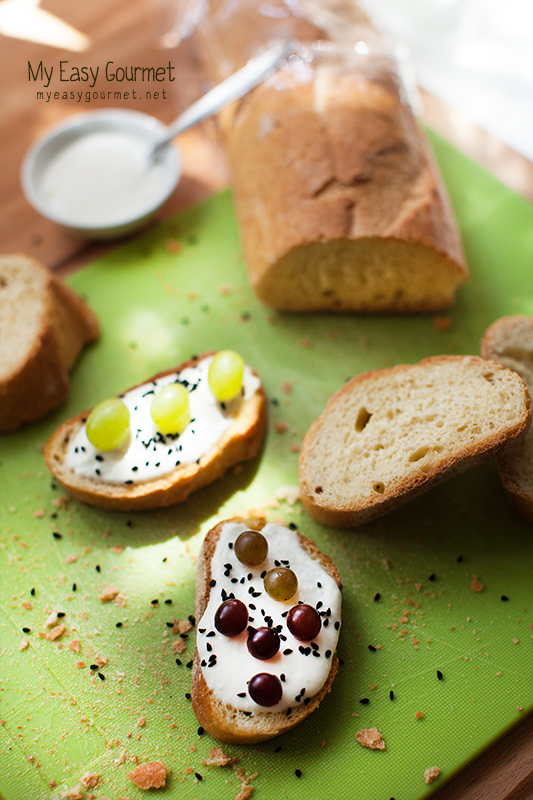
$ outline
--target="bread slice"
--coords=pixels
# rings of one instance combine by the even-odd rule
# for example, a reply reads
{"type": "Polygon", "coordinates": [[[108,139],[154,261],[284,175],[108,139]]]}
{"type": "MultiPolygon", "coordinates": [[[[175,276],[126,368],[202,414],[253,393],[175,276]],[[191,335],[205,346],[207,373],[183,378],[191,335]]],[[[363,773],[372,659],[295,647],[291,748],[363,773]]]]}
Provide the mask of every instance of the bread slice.
{"type": "Polygon", "coordinates": [[[383,70],[370,57],[363,57],[364,63],[317,63],[315,69],[283,70],[241,101],[227,135],[232,168],[234,195],[244,255],[252,287],[263,304],[290,312],[368,312],[391,313],[433,312],[448,307],[468,275],[461,240],[448,195],[425,136],[403,96],[399,80],[390,67],[383,70]]]}
{"type": "Polygon", "coordinates": [[[13,431],[23,424],[37,420],[59,405],[66,398],[70,387],[68,374],[84,345],[98,337],[99,327],[96,316],[76,293],[36,261],[22,254],[0,256],[0,433],[13,431]]]}
{"type": "Polygon", "coordinates": [[[330,690],[339,665],[339,660],[335,650],[340,621],[340,576],[331,559],[321,552],[315,543],[293,530],[258,519],[232,519],[218,524],[206,535],[197,564],[195,607],[197,635],[192,674],[192,705],[199,722],[206,731],[219,741],[240,744],[261,742],[288,731],[312,713],[330,690]],[[306,584],[307,593],[302,589],[303,583],[300,562],[295,563],[291,554],[290,564],[300,579],[298,594],[288,602],[268,601],[275,607],[269,624],[274,627],[280,622],[281,647],[277,655],[264,662],[249,655],[246,648],[247,630],[231,640],[215,630],[213,611],[224,598],[233,592],[248,605],[250,628],[264,625],[268,618],[262,612],[265,595],[261,575],[274,564],[274,559],[288,558],[282,552],[287,543],[301,551],[304,561],[312,560],[319,576],[306,584]],[[292,637],[285,624],[287,611],[300,600],[319,608],[323,625],[313,643],[300,641],[292,637]],[[254,568],[241,565],[233,552],[232,545],[239,533],[248,529],[262,531],[269,542],[268,560],[254,568]],[[282,707],[269,709],[253,703],[247,695],[248,680],[257,672],[281,675],[283,690],[282,707]],[[320,687],[312,694],[303,692],[309,667],[315,669],[319,663],[323,672],[315,686],[320,687]],[[216,662],[212,669],[209,662],[202,664],[202,652],[207,643],[207,658],[216,662]],[[239,688],[241,697],[244,708],[236,708],[239,688]],[[334,597],[334,602],[319,603],[321,597],[334,597]],[[231,577],[240,576],[246,577],[243,585],[239,579],[231,582],[231,577]],[[295,697],[291,691],[291,680],[298,693],[295,697]],[[222,663],[221,653],[232,654],[222,663]],[[319,653],[316,658],[309,651],[319,653]]]}
{"type": "MultiPolygon", "coordinates": [[[[491,325],[481,339],[481,352],[484,357],[496,360],[504,366],[517,372],[525,382],[530,393],[533,394],[533,317],[518,315],[501,318],[491,325]]],[[[531,427],[521,444],[500,458],[498,462],[499,473],[512,507],[526,522],[533,523],[533,427],[531,427]]]]}
{"type": "MultiPolygon", "coordinates": [[[[150,430],[133,430],[134,422],[130,422],[131,435],[130,442],[142,443],[142,461],[151,458],[150,467],[152,477],[143,478],[138,470],[143,468],[141,462],[132,465],[130,472],[125,468],[133,450],[117,451],[110,455],[97,451],[87,443],[84,432],[85,423],[90,411],[84,411],[62,424],[45,444],[44,453],[46,464],[59,483],[75,498],[82,502],[103,508],[121,510],[142,510],[168,506],[183,501],[193,492],[221,477],[231,467],[256,455],[260,448],[266,431],[267,401],[262,385],[256,373],[248,367],[255,389],[245,396],[237,398],[225,407],[224,414],[230,422],[221,435],[204,450],[198,452],[192,461],[181,457],[181,444],[188,431],[180,437],[163,436],[154,431],[148,408],[147,414],[150,430]],[[156,469],[161,465],[156,459],[165,458],[167,451],[178,464],[159,478],[156,469]],[[84,446],[87,450],[87,462],[76,473],[68,459],[78,459],[84,446]],[[106,460],[110,468],[119,470],[107,479],[98,473],[103,471],[106,460]],[[73,456],[72,449],[76,437],[80,437],[80,447],[73,456]],[[126,472],[124,480],[116,476],[126,472]]],[[[210,352],[194,357],[174,369],[158,373],[140,386],[146,388],[145,396],[154,394],[153,383],[191,368],[206,369],[209,360],[214,354],[210,352]]],[[[198,416],[188,427],[194,433],[202,435],[202,417],[198,416]]],[[[194,413],[191,399],[191,415],[194,413]]]]}
{"type": "Polygon", "coordinates": [[[477,356],[434,356],[415,364],[368,372],[354,377],[331,397],[321,415],[311,426],[304,439],[299,466],[301,499],[308,512],[319,521],[334,526],[356,526],[390,510],[437,482],[480,461],[497,457],[520,442],[525,436],[531,421],[531,402],[525,383],[518,375],[495,361],[485,360],[477,356]]]}

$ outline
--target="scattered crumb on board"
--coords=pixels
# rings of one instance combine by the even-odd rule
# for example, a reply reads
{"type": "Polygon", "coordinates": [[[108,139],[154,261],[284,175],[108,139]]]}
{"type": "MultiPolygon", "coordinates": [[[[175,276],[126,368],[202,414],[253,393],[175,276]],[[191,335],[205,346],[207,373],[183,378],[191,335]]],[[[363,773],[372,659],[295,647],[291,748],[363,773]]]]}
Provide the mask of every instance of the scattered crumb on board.
{"type": "Polygon", "coordinates": [[[133,772],[129,773],[127,777],[139,788],[145,790],[153,788],[161,788],[165,786],[166,782],[167,768],[162,762],[157,761],[143,763],[137,766],[133,772]]]}
{"type": "Polygon", "coordinates": [[[437,767],[430,767],[425,770],[424,777],[424,781],[426,784],[430,784],[437,780],[441,773],[441,769],[437,767]]]}
{"type": "Polygon", "coordinates": [[[378,749],[381,750],[385,749],[385,742],[383,741],[381,732],[375,727],[362,729],[356,733],[356,740],[364,747],[374,750],[378,749]]]}

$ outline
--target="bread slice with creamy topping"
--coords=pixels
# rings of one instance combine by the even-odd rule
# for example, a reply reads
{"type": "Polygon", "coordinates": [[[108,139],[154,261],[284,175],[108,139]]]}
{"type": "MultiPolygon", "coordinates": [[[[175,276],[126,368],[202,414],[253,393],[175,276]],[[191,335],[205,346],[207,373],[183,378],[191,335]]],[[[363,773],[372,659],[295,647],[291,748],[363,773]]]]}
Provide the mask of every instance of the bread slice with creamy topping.
{"type": "Polygon", "coordinates": [[[69,287],[36,261],[22,254],[0,256],[0,433],[12,431],[24,424],[37,420],[59,405],[70,392],[69,372],[85,344],[97,338],[99,326],[96,316],[84,301],[69,287]]]}
{"type": "MultiPolygon", "coordinates": [[[[533,393],[533,317],[520,315],[516,315],[501,318],[492,324],[486,331],[481,340],[481,352],[484,357],[496,360],[504,366],[517,372],[525,382],[530,393],[533,393]]],[[[521,444],[500,458],[498,462],[499,473],[511,506],[525,521],[533,523],[533,428],[531,427],[521,444]]]]}
{"type": "MultiPolygon", "coordinates": [[[[227,420],[217,439],[211,436],[204,450],[196,448],[189,458],[186,454],[186,442],[212,428],[213,420],[204,418],[201,412],[195,416],[192,404],[193,419],[181,436],[160,434],[155,428],[147,406],[140,427],[131,413],[130,438],[126,446],[110,453],[97,451],[87,440],[84,427],[90,411],[84,411],[63,423],[47,441],[44,450],[46,464],[59,483],[77,500],[101,508],[120,510],[143,510],[169,506],[186,500],[190,494],[223,476],[229,468],[252,458],[259,452],[265,435],[267,420],[267,399],[261,382],[256,372],[247,366],[244,374],[250,376],[254,387],[246,394],[240,395],[229,403],[221,404],[213,400],[212,407],[217,409],[218,417],[227,420]],[[131,460],[131,453],[137,453],[136,460],[131,460]]],[[[157,374],[141,385],[128,390],[119,396],[124,401],[129,393],[136,396],[139,406],[153,397],[155,386],[182,379],[195,370],[203,371],[203,387],[207,382],[207,364],[215,353],[204,353],[185,362],[178,367],[157,374]]],[[[190,397],[199,395],[196,385],[189,385],[190,397]]]]}
{"type": "Polygon", "coordinates": [[[334,526],[357,526],[393,509],[437,482],[481,461],[498,457],[518,444],[525,436],[531,421],[531,401],[524,381],[514,372],[493,361],[474,356],[434,356],[415,364],[368,372],[354,377],[331,397],[321,415],[311,426],[304,439],[299,464],[300,497],[308,512],[319,521],[334,526]]]}
{"type": "MultiPolygon", "coordinates": [[[[222,742],[238,744],[249,744],[261,742],[286,732],[308,717],[330,691],[339,666],[335,640],[340,627],[340,591],[342,587],[339,572],[330,558],[320,551],[316,544],[296,531],[259,519],[233,519],[219,523],[207,533],[197,564],[195,607],[197,637],[193,663],[191,697],[194,711],[201,726],[212,736],[222,742]],[[305,593],[288,602],[279,603],[279,612],[272,612],[273,620],[263,609],[265,594],[261,577],[269,565],[260,565],[249,573],[247,567],[241,567],[245,581],[233,580],[238,566],[233,547],[236,536],[244,530],[262,531],[269,540],[269,559],[283,563],[282,543],[293,537],[297,547],[301,548],[304,560],[309,558],[321,575],[305,593]],[[212,610],[227,597],[232,597],[234,592],[248,604],[249,626],[232,644],[233,657],[221,664],[221,640],[225,637],[214,628],[212,610]],[[317,608],[322,616],[322,629],[312,643],[292,639],[284,621],[291,606],[300,600],[317,608]],[[284,693],[280,703],[271,710],[254,704],[248,697],[249,679],[255,672],[280,674],[284,693]],[[280,650],[272,659],[256,660],[247,652],[246,637],[254,628],[266,624],[278,630],[281,641],[280,650]],[[314,693],[305,692],[306,666],[316,667],[320,663],[324,670],[322,686],[314,693]],[[330,596],[338,594],[338,602],[333,610],[320,602],[327,587],[330,596]],[[217,684],[230,692],[230,682],[236,682],[234,701],[222,696],[214,688],[217,684]],[[291,678],[296,680],[298,688],[297,696],[289,695],[291,678]],[[205,636],[206,658],[202,661],[200,636],[205,636]],[[221,677],[214,676],[214,671],[222,668],[221,677]],[[273,541],[281,544],[281,549],[272,545],[273,541]],[[329,638],[325,643],[324,636],[326,631],[329,638]],[[243,708],[237,708],[238,703],[244,703],[243,708]],[[226,586],[220,573],[225,575],[226,586]]],[[[290,565],[298,576],[299,566],[292,560],[290,565]]]]}

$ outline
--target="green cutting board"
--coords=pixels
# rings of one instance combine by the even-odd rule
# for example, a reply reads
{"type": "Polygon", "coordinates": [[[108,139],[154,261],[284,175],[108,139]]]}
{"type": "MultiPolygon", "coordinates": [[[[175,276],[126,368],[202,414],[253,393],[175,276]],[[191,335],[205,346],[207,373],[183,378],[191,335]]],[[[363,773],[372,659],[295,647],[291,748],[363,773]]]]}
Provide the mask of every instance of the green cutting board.
{"type": "Polygon", "coordinates": [[[400,510],[357,530],[334,530],[315,523],[300,506],[275,497],[280,488],[297,485],[298,444],[330,395],[355,373],[444,353],[478,353],[482,331],[501,314],[533,313],[533,208],[443,141],[430,136],[458,216],[471,274],[450,312],[451,328],[442,331],[429,316],[391,317],[276,314],[258,303],[250,289],[242,260],[231,195],[223,192],[178,218],[131,241],[72,277],[70,283],[90,301],[102,324],[101,340],[85,352],[73,371],[69,401],[42,422],[0,439],[1,670],[0,675],[0,795],[6,800],[40,800],[74,787],[85,771],[101,775],[98,787],[83,792],[83,797],[136,800],[148,796],[127,778],[137,762],[162,760],[170,772],[166,788],[148,793],[169,800],[234,799],[241,785],[235,768],[252,777],[256,800],[419,800],[430,794],[533,708],[532,610],[533,531],[508,509],[494,463],[447,481],[400,510]],[[199,730],[188,697],[194,637],[191,632],[177,664],[171,621],[186,618],[193,612],[195,559],[205,533],[216,521],[254,507],[266,507],[269,518],[294,523],[336,561],[343,579],[343,624],[338,652],[344,661],[330,693],[317,711],[292,732],[257,747],[223,746],[239,763],[225,768],[201,765],[216,742],[199,730]],[[234,347],[260,372],[270,399],[270,425],[264,450],[257,459],[173,509],[133,514],[107,512],[69,502],[51,480],[43,461],[41,446],[61,420],[203,350],[234,347]],[[51,611],[63,611],[66,633],[55,643],[39,636],[51,611]],[[356,742],[357,730],[374,726],[381,730],[387,749],[371,751],[356,742]],[[107,583],[121,590],[125,603],[102,603],[98,598],[107,583]],[[426,768],[440,767],[441,777],[429,787],[423,780],[426,768]],[[474,575],[484,589],[473,591],[474,575]]]}

